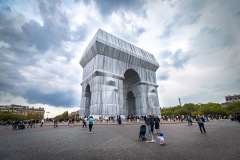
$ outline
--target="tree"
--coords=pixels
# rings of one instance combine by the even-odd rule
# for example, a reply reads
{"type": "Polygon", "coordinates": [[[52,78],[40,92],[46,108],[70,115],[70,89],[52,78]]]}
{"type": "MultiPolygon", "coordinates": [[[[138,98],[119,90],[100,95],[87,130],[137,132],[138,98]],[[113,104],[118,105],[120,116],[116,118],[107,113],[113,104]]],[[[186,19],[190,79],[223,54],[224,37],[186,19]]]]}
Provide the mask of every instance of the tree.
{"type": "Polygon", "coordinates": [[[14,114],[10,112],[0,112],[0,119],[1,121],[14,120],[19,120],[20,121],[28,119],[27,118],[27,117],[22,115],[14,114]]]}
{"type": "Polygon", "coordinates": [[[174,115],[185,115],[189,114],[189,111],[185,108],[181,107],[181,108],[174,110],[173,114],[174,112],[174,115]]]}
{"type": "Polygon", "coordinates": [[[68,115],[68,111],[65,111],[64,113],[55,117],[55,119],[59,120],[63,119],[67,119],[69,116],[68,115]]]}
{"type": "Polygon", "coordinates": [[[220,104],[216,103],[210,103],[212,102],[206,104],[202,104],[199,109],[199,114],[209,115],[213,116],[220,115],[224,115],[226,114],[222,108],[220,104]]]}
{"type": "Polygon", "coordinates": [[[33,119],[40,120],[44,118],[44,115],[40,113],[29,113],[27,117],[27,119],[33,119]]]}
{"type": "Polygon", "coordinates": [[[171,116],[173,113],[173,111],[169,109],[162,109],[161,114],[163,116],[171,116]]]}
{"type": "Polygon", "coordinates": [[[188,109],[188,111],[191,117],[193,111],[196,111],[197,109],[196,105],[192,103],[187,103],[189,104],[184,104],[183,109],[184,107],[187,111],[188,109]]]}
{"type": "Polygon", "coordinates": [[[231,114],[235,115],[239,113],[240,113],[240,101],[236,101],[238,102],[234,102],[225,107],[225,110],[228,114],[229,112],[229,116],[231,114]]]}

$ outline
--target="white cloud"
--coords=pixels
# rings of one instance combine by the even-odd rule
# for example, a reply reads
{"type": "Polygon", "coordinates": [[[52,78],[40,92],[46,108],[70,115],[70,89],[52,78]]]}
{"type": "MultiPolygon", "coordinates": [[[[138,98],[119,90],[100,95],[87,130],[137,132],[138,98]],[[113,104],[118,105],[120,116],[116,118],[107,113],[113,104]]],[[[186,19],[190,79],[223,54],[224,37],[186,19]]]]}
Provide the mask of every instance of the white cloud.
{"type": "Polygon", "coordinates": [[[3,41],[0,41],[0,48],[9,48],[11,46],[9,44],[3,41]]]}
{"type": "Polygon", "coordinates": [[[215,102],[220,103],[224,101],[224,95],[239,94],[239,86],[240,54],[240,34],[239,30],[240,22],[239,2],[232,0],[228,2],[222,1],[204,1],[200,0],[192,1],[155,1],[133,1],[130,6],[118,1],[100,3],[96,1],[74,3],[70,2],[54,2],[48,1],[27,3],[11,2],[11,12],[3,9],[0,13],[4,18],[0,23],[0,50],[1,66],[0,91],[5,97],[1,99],[0,103],[20,103],[46,107],[44,111],[48,111],[53,115],[60,114],[66,110],[76,109],[80,103],[81,92],[82,70],[79,61],[85,49],[96,32],[100,28],[141,48],[155,55],[160,65],[157,75],[159,88],[158,89],[161,107],[177,105],[179,96],[184,104],[190,102],[196,103],[215,102]]]}

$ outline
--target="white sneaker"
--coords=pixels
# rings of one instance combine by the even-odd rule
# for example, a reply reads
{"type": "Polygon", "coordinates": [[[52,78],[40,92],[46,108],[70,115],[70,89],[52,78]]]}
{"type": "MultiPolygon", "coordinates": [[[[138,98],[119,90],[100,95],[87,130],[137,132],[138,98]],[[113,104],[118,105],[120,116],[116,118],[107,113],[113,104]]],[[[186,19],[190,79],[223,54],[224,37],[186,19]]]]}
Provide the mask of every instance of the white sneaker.
{"type": "Polygon", "coordinates": [[[92,133],[90,132],[89,132],[90,134],[92,133]]]}

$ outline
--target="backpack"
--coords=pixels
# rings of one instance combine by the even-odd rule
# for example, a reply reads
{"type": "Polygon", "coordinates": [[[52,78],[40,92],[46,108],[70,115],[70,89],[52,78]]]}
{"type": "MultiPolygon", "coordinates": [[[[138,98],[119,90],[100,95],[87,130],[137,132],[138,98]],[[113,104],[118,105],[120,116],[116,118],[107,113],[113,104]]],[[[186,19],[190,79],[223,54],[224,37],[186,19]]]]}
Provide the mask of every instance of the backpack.
{"type": "Polygon", "coordinates": [[[93,124],[93,119],[89,119],[89,123],[90,125],[93,124]]]}
{"type": "Polygon", "coordinates": [[[202,118],[202,121],[205,122],[206,122],[205,118],[202,118]]]}

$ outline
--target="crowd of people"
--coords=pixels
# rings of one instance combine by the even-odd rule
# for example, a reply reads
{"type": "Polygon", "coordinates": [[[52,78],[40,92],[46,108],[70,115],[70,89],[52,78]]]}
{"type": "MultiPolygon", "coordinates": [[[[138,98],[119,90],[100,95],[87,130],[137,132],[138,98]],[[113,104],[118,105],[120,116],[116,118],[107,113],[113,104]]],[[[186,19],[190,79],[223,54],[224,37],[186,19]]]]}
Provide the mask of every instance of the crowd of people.
{"type": "MultiPolygon", "coordinates": [[[[107,123],[111,120],[114,124],[115,120],[119,125],[122,124],[122,120],[124,120],[128,122],[139,121],[144,121],[146,125],[148,128],[148,133],[149,135],[154,134],[159,132],[160,126],[160,119],[163,121],[187,121],[189,126],[191,126],[193,122],[194,121],[198,123],[200,130],[202,133],[206,133],[205,127],[203,122],[208,122],[209,120],[214,118],[219,119],[223,118],[224,117],[216,116],[192,116],[188,115],[166,116],[162,116],[161,118],[156,115],[135,115],[131,114],[126,117],[126,119],[118,115],[115,117],[112,116],[100,117],[100,119],[95,119],[91,116],[88,116],[76,118],[60,119],[62,120],[52,119],[39,120],[33,119],[21,121],[17,120],[10,120],[2,122],[1,121],[1,125],[3,125],[7,127],[12,126],[13,131],[14,130],[18,130],[28,128],[35,128],[37,124],[41,124],[38,126],[42,127],[45,123],[53,123],[54,128],[58,127],[58,123],[62,123],[67,122],[69,127],[73,127],[75,123],[80,123],[82,120],[82,129],[87,127],[87,122],[89,126],[89,119],[90,121],[89,132],[91,133],[92,128],[93,126],[93,122],[96,121],[103,122],[104,119],[107,123]]],[[[228,118],[234,122],[239,122],[240,124],[240,114],[236,114],[238,115],[230,115],[228,118]]]]}
{"type": "Polygon", "coordinates": [[[160,124],[160,118],[157,116],[152,115],[148,115],[143,117],[146,125],[147,125],[148,129],[148,135],[150,136],[152,133],[154,136],[154,128],[157,134],[158,133],[160,128],[159,122],[160,124]]]}
{"type": "Polygon", "coordinates": [[[3,125],[7,128],[10,126],[12,126],[12,129],[15,130],[19,130],[27,128],[35,128],[35,125],[40,123],[40,127],[42,127],[44,122],[44,120],[40,120],[33,119],[29,120],[25,120],[21,121],[17,120],[8,120],[1,123],[3,125]]]}

